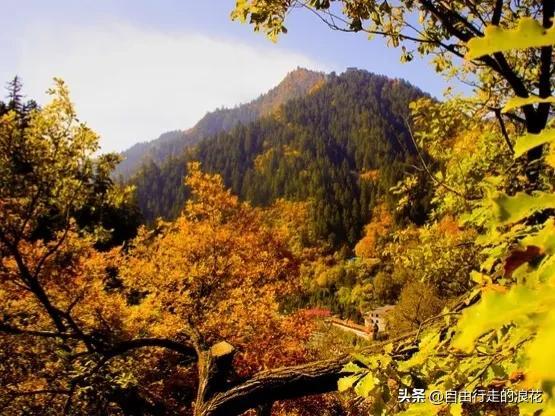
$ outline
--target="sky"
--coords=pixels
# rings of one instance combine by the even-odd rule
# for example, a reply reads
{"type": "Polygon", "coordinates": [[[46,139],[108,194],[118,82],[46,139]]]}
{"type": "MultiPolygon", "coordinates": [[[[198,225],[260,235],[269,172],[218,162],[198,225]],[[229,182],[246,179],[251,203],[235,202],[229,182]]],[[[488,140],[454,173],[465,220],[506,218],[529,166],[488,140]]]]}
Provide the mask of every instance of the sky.
{"type": "Polygon", "coordinates": [[[382,39],[367,40],[365,34],[354,34],[331,31],[306,10],[294,10],[287,22],[288,33],[275,44],[247,25],[231,21],[230,14],[235,0],[22,0],[16,1],[0,0],[0,52],[0,82],[5,83],[17,74],[23,78],[25,95],[43,104],[47,101],[46,90],[52,85],[52,77],[61,77],[68,85],[80,119],[99,133],[103,151],[122,151],[135,143],[154,139],[166,131],[192,127],[206,112],[222,107],[231,107],[251,100],[273,87],[289,72],[299,66],[315,70],[343,72],[347,67],[356,67],[392,77],[403,78],[439,98],[447,84],[432,68],[426,60],[419,59],[407,64],[399,63],[399,51],[387,47],[382,39]]]}

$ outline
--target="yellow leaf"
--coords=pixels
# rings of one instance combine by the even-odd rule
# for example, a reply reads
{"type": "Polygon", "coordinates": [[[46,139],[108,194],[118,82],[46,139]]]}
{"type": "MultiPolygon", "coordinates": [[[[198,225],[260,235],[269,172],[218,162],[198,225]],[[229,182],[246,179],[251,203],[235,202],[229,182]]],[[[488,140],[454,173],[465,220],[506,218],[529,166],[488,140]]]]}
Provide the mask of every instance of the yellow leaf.
{"type": "Polygon", "coordinates": [[[477,304],[465,310],[458,324],[459,333],[453,342],[453,346],[461,350],[469,352],[473,350],[475,341],[481,336],[488,331],[499,328],[514,321],[522,318],[528,312],[529,306],[534,301],[535,293],[527,288],[520,286],[515,286],[507,293],[502,293],[492,290],[483,293],[482,298],[477,304]]]}
{"type": "Polygon", "coordinates": [[[375,377],[370,373],[369,373],[358,382],[355,388],[356,394],[362,397],[368,397],[369,393],[380,383],[379,379],[375,377]]]}
{"type": "Polygon", "coordinates": [[[462,416],[462,405],[461,403],[457,403],[452,405],[451,404],[449,411],[450,409],[450,412],[451,416],[462,416]]]}
{"type": "Polygon", "coordinates": [[[544,226],[537,234],[533,235],[529,235],[523,239],[522,238],[521,245],[524,246],[535,246],[541,248],[542,251],[547,254],[555,254],[555,222],[553,219],[549,219],[544,225],[544,226]]]}
{"type": "Polygon", "coordinates": [[[534,341],[528,346],[527,353],[529,360],[528,370],[532,379],[544,381],[555,381],[555,363],[553,359],[553,352],[552,348],[555,343],[555,315],[552,311],[549,317],[544,325],[538,330],[538,334],[534,341]]]}
{"type": "Polygon", "coordinates": [[[541,133],[537,134],[528,133],[524,135],[517,138],[515,145],[514,152],[515,150],[514,158],[517,158],[521,156],[529,150],[540,145],[551,142],[555,139],[555,128],[547,128],[549,129],[544,129],[541,133]]]}
{"type": "Polygon", "coordinates": [[[546,163],[550,166],[555,169],[555,146],[550,146],[550,149],[548,153],[545,158],[546,163]]]}
{"type": "Polygon", "coordinates": [[[481,286],[492,283],[491,277],[485,274],[475,271],[471,271],[470,276],[471,280],[481,286]]]}
{"type": "Polygon", "coordinates": [[[531,104],[548,103],[555,103],[555,97],[551,96],[546,98],[542,98],[537,96],[531,96],[526,98],[520,97],[513,97],[508,100],[506,104],[502,109],[502,113],[506,113],[517,108],[527,105],[531,104]]]}
{"type": "Polygon", "coordinates": [[[555,194],[551,193],[537,192],[531,195],[521,192],[511,196],[500,193],[493,198],[494,206],[498,220],[503,224],[516,223],[538,211],[555,207],[555,194]]]}
{"type": "Polygon", "coordinates": [[[339,392],[343,392],[349,389],[359,380],[361,376],[359,375],[352,375],[354,376],[349,376],[340,378],[338,381],[338,390],[339,392]]]}
{"type": "Polygon", "coordinates": [[[539,410],[543,410],[543,412],[539,413],[543,416],[548,416],[549,413],[546,413],[545,408],[545,403],[543,403],[523,402],[518,404],[519,414],[521,416],[533,416],[537,415],[539,410]]]}
{"type": "Polygon", "coordinates": [[[465,57],[468,61],[498,52],[503,52],[516,49],[523,49],[537,47],[548,46],[555,43],[555,26],[547,30],[537,21],[529,17],[525,17],[520,20],[517,28],[511,29],[504,29],[494,25],[487,26],[485,30],[485,36],[481,37],[474,37],[467,43],[468,51],[465,57]]]}

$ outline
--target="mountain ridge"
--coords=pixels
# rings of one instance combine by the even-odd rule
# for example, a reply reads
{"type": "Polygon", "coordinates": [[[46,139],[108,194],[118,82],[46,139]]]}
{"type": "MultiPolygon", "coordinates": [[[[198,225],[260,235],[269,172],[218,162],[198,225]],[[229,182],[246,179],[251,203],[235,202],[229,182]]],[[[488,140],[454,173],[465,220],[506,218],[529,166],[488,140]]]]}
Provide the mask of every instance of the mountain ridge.
{"type": "Polygon", "coordinates": [[[183,130],[174,130],[163,133],[156,139],[149,141],[137,143],[121,153],[123,160],[116,169],[114,176],[129,179],[145,162],[150,161],[160,164],[173,157],[179,156],[184,149],[199,142],[205,138],[224,131],[228,131],[240,123],[248,123],[271,113],[290,100],[309,94],[325,82],[327,74],[299,67],[288,73],[280,83],[255,99],[231,108],[221,108],[207,113],[191,128],[183,130]]]}

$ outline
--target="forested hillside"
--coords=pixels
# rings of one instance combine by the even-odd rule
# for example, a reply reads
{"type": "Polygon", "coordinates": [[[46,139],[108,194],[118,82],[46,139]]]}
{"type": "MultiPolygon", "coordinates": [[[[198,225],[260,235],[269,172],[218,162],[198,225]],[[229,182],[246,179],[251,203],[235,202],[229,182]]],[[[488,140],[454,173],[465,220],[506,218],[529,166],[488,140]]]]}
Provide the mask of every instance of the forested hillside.
{"type": "Polygon", "coordinates": [[[138,143],[122,153],[122,162],[117,166],[114,176],[126,178],[135,173],[142,164],[148,161],[160,164],[171,158],[180,156],[185,148],[198,142],[205,138],[221,132],[227,131],[241,123],[247,123],[269,114],[288,101],[305,95],[325,81],[325,74],[301,68],[297,68],[286,76],[280,84],[251,102],[228,109],[224,108],[207,113],[194,127],[186,130],[179,130],[163,133],[158,139],[148,142],[138,143]]]}
{"type": "MultiPolygon", "coordinates": [[[[390,199],[387,192],[402,176],[414,161],[415,150],[407,129],[410,102],[426,95],[404,81],[390,79],[363,71],[351,69],[340,75],[331,74],[324,83],[307,96],[290,101],[267,116],[251,123],[241,124],[228,132],[219,133],[200,142],[180,156],[171,159],[160,165],[153,161],[146,163],[131,181],[137,188],[138,203],[146,219],[151,222],[157,217],[174,218],[179,214],[187,195],[182,183],[188,161],[199,160],[206,171],[222,174],[225,183],[238,195],[256,205],[268,205],[279,198],[312,201],[312,214],[318,235],[333,245],[354,245],[370,215],[371,211],[380,197],[390,199]]],[[[409,218],[417,223],[425,220],[428,201],[423,194],[421,206],[412,207],[409,218]]]]}

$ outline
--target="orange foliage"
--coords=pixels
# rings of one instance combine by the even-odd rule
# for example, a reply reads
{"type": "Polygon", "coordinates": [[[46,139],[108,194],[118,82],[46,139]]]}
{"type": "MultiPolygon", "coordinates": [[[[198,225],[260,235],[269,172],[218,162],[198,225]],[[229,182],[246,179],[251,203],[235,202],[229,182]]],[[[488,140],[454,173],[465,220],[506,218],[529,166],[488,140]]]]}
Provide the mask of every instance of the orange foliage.
{"type": "MultiPolygon", "coordinates": [[[[110,414],[110,401],[102,395],[111,390],[113,382],[120,386],[137,386],[143,396],[154,402],[161,402],[175,414],[188,414],[183,398],[194,391],[196,376],[193,366],[178,361],[175,353],[160,349],[141,349],[107,361],[95,355],[94,349],[106,348],[128,340],[143,338],[170,339],[204,350],[223,339],[233,345],[237,351],[234,362],[237,376],[245,376],[262,369],[305,362],[313,356],[305,346],[321,315],[303,311],[284,316],[280,310],[280,300],[298,290],[299,261],[289,248],[291,233],[269,222],[262,211],[240,201],[225,188],[220,176],[201,173],[199,164],[191,164],[186,184],[190,187],[192,195],[181,216],[173,223],[159,222],[154,230],[143,229],[125,248],[117,247],[108,252],[94,250],[94,242],[72,227],[62,237],[50,242],[22,240],[17,247],[22,260],[32,271],[42,261],[40,282],[54,308],[71,313],[65,319],[85,334],[79,341],[64,345],[49,338],[9,337],[0,337],[1,355],[0,380],[11,389],[28,391],[50,388],[66,389],[74,375],[90,371],[84,366],[101,362],[94,380],[86,382],[93,385],[95,394],[85,392],[73,398],[73,406],[84,414],[110,414]],[[82,341],[91,338],[93,347],[82,341]]],[[[2,260],[0,296],[0,323],[30,331],[49,331],[54,325],[33,292],[22,289],[21,270],[15,257],[5,256],[2,260]]],[[[52,403],[52,413],[63,414],[64,396],[52,403]]],[[[14,409],[27,406],[35,399],[31,396],[20,396],[23,404],[13,401],[14,409]]],[[[291,209],[290,215],[302,217],[303,209],[291,209]]],[[[44,405],[39,399],[36,411],[44,405]]]]}
{"type": "Polygon", "coordinates": [[[380,171],[376,169],[374,170],[368,170],[361,172],[359,176],[363,180],[373,182],[377,182],[380,176],[380,171]]]}
{"type": "Polygon", "coordinates": [[[447,237],[452,237],[454,238],[461,235],[461,230],[456,219],[450,215],[446,215],[438,222],[437,227],[438,232],[447,237]]]}
{"type": "Polygon", "coordinates": [[[136,332],[147,333],[153,336],[170,336],[182,332],[195,335],[202,344],[209,345],[220,340],[226,340],[240,350],[236,357],[237,371],[242,375],[265,368],[301,362],[307,359],[305,349],[301,346],[311,332],[312,324],[300,315],[282,316],[279,312],[279,299],[297,290],[298,262],[288,250],[286,241],[289,236],[284,230],[274,230],[265,222],[261,211],[242,202],[225,190],[220,176],[202,173],[198,164],[191,164],[186,182],[191,189],[193,198],[188,202],[183,215],[172,224],[160,223],[157,232],[142,230],[129,252],[120,254],[118,261],[119,275],[128,291],[140,291],[144,294],[134,309],[132,324],[136,332]]]}
{"type": "Polygon", "coordinates": [[[380,204],[374,208],[371,222],[365,226],[365,236],[359,241],[355,247],[355,252],[357,256],[365,258],[375,258],[378,254],[376,250],[379,238],[384,236],[390,229],[393,223],[393,219],[385,204],[380,204]]]}

